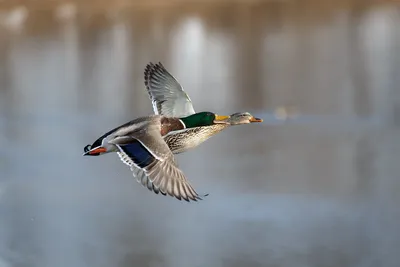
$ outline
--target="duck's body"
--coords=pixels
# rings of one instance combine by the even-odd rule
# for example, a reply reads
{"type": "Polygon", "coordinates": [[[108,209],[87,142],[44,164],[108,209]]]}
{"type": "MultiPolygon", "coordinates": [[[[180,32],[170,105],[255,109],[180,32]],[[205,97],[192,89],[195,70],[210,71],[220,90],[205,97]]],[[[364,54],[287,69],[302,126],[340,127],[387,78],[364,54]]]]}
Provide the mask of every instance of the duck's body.
{"type": "Polygon", "coordinates": [[[191,126],[196,126],[200,127],[210,124],[226,124],[229,116],[220,116],[210,112],[203,112],[182,118],[177,118],[160,115],[154,115],[138,118],[113,129],[100,137],[90,146],[86,146],[84,155],[93,156],[97,156],[112,152],[116,152],[124,163],[130,167],[137,180],[150,190],[156,193],[168,194],[179,199],[192,200],[196,201],[201,198],[189,183],[175,161],[173,153],[163,137],[169,133],[175,131],[191,131],[191,126]]]}
{"type": "Polygon", "coordinates": [[[236,113],[229,116],[220,116],[210,112],[203,112],[195,113],[192,103],[189,97],[177,81],[160,63],[155,65],[151,63],[145,69],[145,84],[153,105],[155,115],[138,118],[113,129],[100,137],[91,145],[85,147],[85,155],[97,156],[115,151],[124,163],[129,166],[134,175],[141,184],[157,194],[170,195],[180,199],[197,201],[202,198],[193,188],[177,165],[174,154],[182,153],[201,144],[212,136],[232,125],[244,124],[254,122],[259,122],[263,120],[255,118],[250,113],[236,113]]]}

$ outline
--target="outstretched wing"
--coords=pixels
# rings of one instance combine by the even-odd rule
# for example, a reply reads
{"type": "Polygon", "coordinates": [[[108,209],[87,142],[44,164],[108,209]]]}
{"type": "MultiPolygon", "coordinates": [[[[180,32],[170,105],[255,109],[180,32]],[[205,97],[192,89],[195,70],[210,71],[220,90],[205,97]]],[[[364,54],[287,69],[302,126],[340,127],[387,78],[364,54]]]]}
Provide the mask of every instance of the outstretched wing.
{"type": "Polygon", "coordinates": [[[157,114],[174,117],[185,117],[195,113],[191,100],[180,84],[165,68],[161,63],[154,64],[150,63],[146,66],[144,75],[146,87],[153,105],[154,113],[157,114]]]}
{"type": "Polygon", "coordinates": [[[122,161],[126,164],[130,166],[133,173],[141,183],[149,189],[157,194],[160,192],[165,195],[165,193],[178,199],[183,199],[187,201],[192,200],[196,201],[202,197],[196,192],[177,165],[171,152],[160,134],[159,130],[148,128],[145,135],[140,133],[134,134],[137,136],[130,136],[129,143],[126,138],[120,144],[117,139],[112,142],[120,149],[118,153],[122,161]]]}

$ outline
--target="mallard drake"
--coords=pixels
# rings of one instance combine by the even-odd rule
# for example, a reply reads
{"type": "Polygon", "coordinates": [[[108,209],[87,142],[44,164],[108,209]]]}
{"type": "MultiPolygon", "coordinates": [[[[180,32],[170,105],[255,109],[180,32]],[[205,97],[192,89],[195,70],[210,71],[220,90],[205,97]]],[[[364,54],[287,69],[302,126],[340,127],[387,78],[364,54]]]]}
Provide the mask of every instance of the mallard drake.
{"type": "Polygon", "coordinates": [[[192,103],[189,97],[177,81],[160,63],[155,65],[151,63],[145,68],[145,85],[153,104],[153,108],[156,115],[139,118],[113,129],[100,137],[91,145],[86,145],[84,155],[97,156],[115,151],[124,163],[129,166],[137,180],[151,191],[165,195],[175,196],[179,200],[183,199],[187,201],[192,200],[196,201],[207,195],[199,196],[187,180],[179,168],[173,155],[197,146],[215,134],[232,125],[237,125],[263,121],[247,113],[235,113],[230,116],[221,116],[211,112],[203,112],[195,113],[192,103]]]}
{"type": "Polygon", "coordinates": [[[157,194],[160,192],[165,195],[167,194],[186,201],[203,199],[190,184],[183,173],[179,168],[175,160],[174,155],[167,144],[162,137],[172,131],[177,131],[185,129],[190,125],[195,126],[203,126],[215,124],[227,124],[228,116],[220,116],[210,112],[203,112],[182,118],[177,118],[158,115],[147,116],[136,119],[118,127],[108,132],[97,139],[92,146],[86,146],[84,156],[97,156],[113,152],[117,152],[123,162],[129,166],[139,181],[157,194]]]}
{"type": "MultiPolygon", "coordinates": [[[[156,64],[150,62],[146,66],[144,74],[145,84],[148,93],[153,105],[154,113],[167,116],[182,117],[196,114],[191,99],[177,80],[160,62],[156,64]]],[[[189,129],[185,129],[181,131],[170,131],[164,138],[173,153],[176,154],[184,152],[199,145],[214,135],[231,126],[258,122],[262,122],[263,120],[254,116],[247,112],[241,113],[234,113],[227,120],[228,124],[216,124],[201,126],[194,126],[189,129]]]]}

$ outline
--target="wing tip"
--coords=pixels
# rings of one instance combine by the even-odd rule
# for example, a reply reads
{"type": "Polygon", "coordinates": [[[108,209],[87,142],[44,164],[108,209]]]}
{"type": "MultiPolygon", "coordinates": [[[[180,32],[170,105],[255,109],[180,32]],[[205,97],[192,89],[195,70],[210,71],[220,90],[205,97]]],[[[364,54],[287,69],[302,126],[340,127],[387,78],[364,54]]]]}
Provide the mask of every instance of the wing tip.
{"type": "Polygon", "coordinates": [[[191,196],[192,197],[186,197],[186,198],[182,196],[179,196],[179,199],[178,196],[176,196],[174,197],[180,200],[181,200],[181,198],[187,202],[196,202],[204,200],[205,197],[209,196],[208,192],[207,194],[191,196]]]}
{"type": "Polygon", "coordinates": [[[167,196],[167,195],[175,198],[180,201],[185,200],[183,201],[190,202],[197,202],[203,200],[204,200],[205,197],[209,196],[209,193],[208,193],[201,195],[200,195],[196,193],[195,195],[191,195],[185,194],[187,195],[179,194],[175,194],[171,192],[164,192],[159,188],[157,188],[153,183],[153,188],[155,187],[162,195],[167,196]]]}
{"type": "Polygon", "coordinates": [[[162,63],[160,62],[157,63],[149,62],[145,67],[144,73],[145,85],[148,86],[150,81],[155,73],[157,72],[161,73],[160,72],[166,71],[166,70],[162,63]]]}
{"type": "Polygon", "coordinates": [[[175,198],[180,201],[185,201],[189,203],[192,202],[198,202],[202,200],[209,195],[208,193],[201,195],[195,194],[197,195],[191,196],[185,196],[181,194],[177,195],[165,192],[151,183],[152,187],[147,186],[149,185],[143,185],[151,191],[158,195],[159,194],[160,194],[164,196],[170,196],[175,198]]]}

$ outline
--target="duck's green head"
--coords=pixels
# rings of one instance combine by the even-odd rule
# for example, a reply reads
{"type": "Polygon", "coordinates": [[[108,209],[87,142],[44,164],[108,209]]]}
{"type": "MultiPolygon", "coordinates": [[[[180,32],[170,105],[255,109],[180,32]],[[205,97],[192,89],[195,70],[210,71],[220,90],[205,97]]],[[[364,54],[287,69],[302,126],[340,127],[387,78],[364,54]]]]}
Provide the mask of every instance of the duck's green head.
{"type": "Polygon", "coordinates": [[[180,118],[183,123],[185,124],[186,128],[198,127],[203,126],[208,126],[216,124],[229,124],[228,120],[231,116],[223,116],[210,112],[201,112],[182,118],[180,118]]]}

